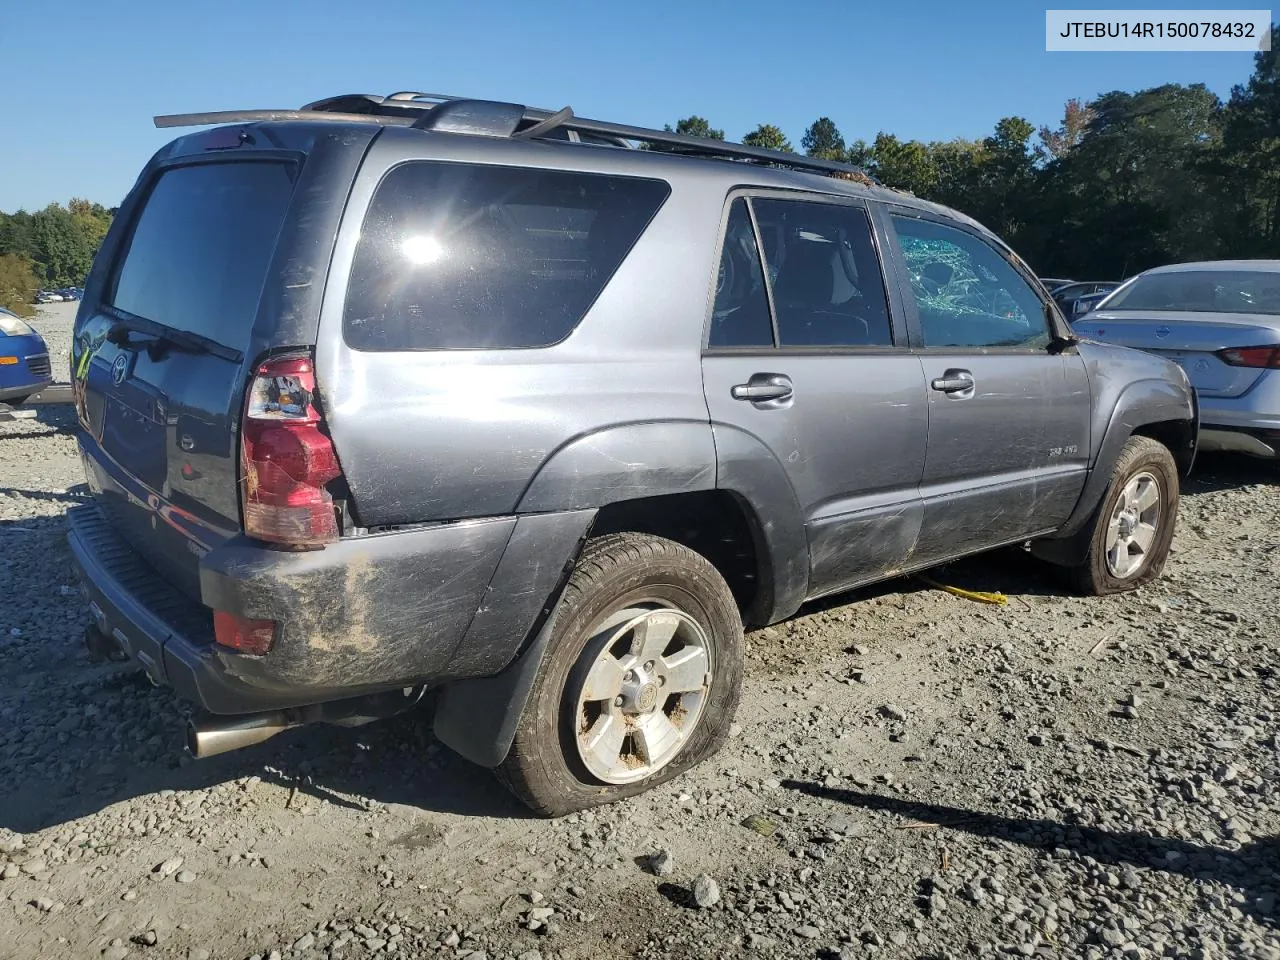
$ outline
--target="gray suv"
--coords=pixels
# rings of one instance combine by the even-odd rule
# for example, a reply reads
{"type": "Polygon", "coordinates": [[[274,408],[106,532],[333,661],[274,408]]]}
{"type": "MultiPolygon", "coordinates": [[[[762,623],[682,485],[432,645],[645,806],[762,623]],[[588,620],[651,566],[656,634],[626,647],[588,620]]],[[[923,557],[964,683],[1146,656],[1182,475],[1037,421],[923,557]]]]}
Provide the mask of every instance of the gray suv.
{"type": "Polygon", "coordinates": [[[85,640],[93,656],[129,657],[202,708],[188,734],[197,757],[256,742],[303,722],[362,723],[430,701],[438,739],[499,775],[533,809],[551,816],[636,794],[709,757],[725,740],[743,682],[743,629],[788,619],[806,601],[1004,545],[1021,546],[1065,569],[1080,589],[1097,595],[1135,588],[1160,574],[1174,530],[1180,478],[1192,465],[1197,439],[1197,400],[1178,366],[1137,351],[1077,340],[1029,268],[996,237],[962,214],[883,188],[843,164],[493,102],[408,94],[333,97],[294,111],[244,111],[157,118],[157,125],[200,127],[163,147],[140,174],[97,258],[76,321],[71,374],[91,503],[69,511],[70,543],[93,619],[85,640]]]}

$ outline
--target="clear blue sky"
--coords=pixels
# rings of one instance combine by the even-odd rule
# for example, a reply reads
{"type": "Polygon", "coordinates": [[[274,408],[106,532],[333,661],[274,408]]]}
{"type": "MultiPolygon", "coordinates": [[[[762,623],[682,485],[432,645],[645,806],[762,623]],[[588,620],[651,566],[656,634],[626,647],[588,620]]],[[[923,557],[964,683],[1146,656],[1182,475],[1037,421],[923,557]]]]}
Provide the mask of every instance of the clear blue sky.
{"type": "Polygon", "coordinates": [[[119,202],[150,154],[176,133],[153,128],[152,115],[208,109],[290,107],[336,93],[414,89],[508,100],[552,108],[571,103],[578,115],[655,126],[698,112],[736,140],[761,121],[780,125],[797,146],[807,124],[822,114],[832,117],[848,141],[883,131],[925,140],[985,136],[1001,116],[1022,115],[1034,123],[1057,125],[1066,99],[1174,82],[1202,82],[1223,97],[1253,69],[1247,53],[1046,53],[1045,4],[999,0],[986,4],[844,0],[824,3],[684,0],[651,0],[622,4],[560,0],[513,2],[402,0],[343,3],[327,0],[215,0],[211,3],[66,0],[58,5],[0,3],[2,137],[0,141],[0,210],[33,209],[78,195],[111,206],[119,202]]]}

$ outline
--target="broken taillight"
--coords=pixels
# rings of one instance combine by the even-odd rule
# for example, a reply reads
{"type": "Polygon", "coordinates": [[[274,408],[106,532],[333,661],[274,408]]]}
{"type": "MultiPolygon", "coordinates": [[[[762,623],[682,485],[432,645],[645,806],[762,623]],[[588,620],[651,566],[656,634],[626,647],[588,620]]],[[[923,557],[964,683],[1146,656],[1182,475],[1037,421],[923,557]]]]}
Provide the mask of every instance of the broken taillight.
{"type": "Polygon", "coordinates": [[[268,360],[259,367],[247,393],[241,436],[242,501],[245,533],[253,538],[298,547],[317,547],[338,540],[339,532],[334,503],[325,485],[341,476],[337,455],[317,407],[314,365],[309,358],[292,357],[268,360]]]}
{"type": "Polygon", "coordinates": [[[276,625],[274,621],[245,618],[222,611],[214,611],[213,615],[215,642],[219,645],[240,653],[255,655],[266,655],[274,642],[276,625]]]}

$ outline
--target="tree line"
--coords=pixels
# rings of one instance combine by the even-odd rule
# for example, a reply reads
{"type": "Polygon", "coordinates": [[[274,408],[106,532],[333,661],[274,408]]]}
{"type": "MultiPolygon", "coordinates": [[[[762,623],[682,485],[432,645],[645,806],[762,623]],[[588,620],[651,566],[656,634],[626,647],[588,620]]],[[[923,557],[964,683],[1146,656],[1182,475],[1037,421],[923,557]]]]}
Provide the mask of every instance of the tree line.
{"type": "MultiPolygon", "coordinates": [[[[1134,92],[1108,91],[1089,101],[1069,100],[1057,127],[1037,127],[1022,117],[1002,118],[988,137],[924,143],[885,133],[848,142],[830,117],[817,118],[800,137],[800,149],[810,156],[849,161],[890,187],[954,207],[996,231],[1043,275],[1114,281],[1158,264],[1203,259],[1280,257],[1280,50],[1257,53],[1249,80],[1234,87],[1225,102],[1201,84],[1160,86],[1134,92]]],[[[0,213],[0,305],[26,312],[37,288],[81,285],[115,211],[81,198],[33,212],[0,213]]],[[[743,143],[789,152],[796,150],[777,125],[761,124],[744,136],[743,143]]],[[[723,141],[725,133],[698,115],[679,120],[674,132],[723,141]]]]}
{"type": "MultiPolygon", "coordinates": [[[[1255,54],[1252,76],[1234,88],[1225,102],[1201,84],[1160,86],[1134,92],[1108,91],[1090,101],[1070,100],[1057,127],[1037,127],[1021,116],[1001,119],[987,138],[923,142],[881,132],[872,140],[846,140],[832,119],[820,117],[804,131],[799,147],[810,156],[851,162],[887,186],[959,209],[998,233],[1043,275],[1114,281],[1163,263],[1230,258],[1280,258],[1280,51],[1255,54]]],[[[776,125],[762,124],[743,136],[743,143],[794,153],[787,135],[776,125]]],[[[679,121],[674,132],[715,139],[725,139],[704,117],[692,116],[679,121]]]]}
{"type": "Polygon", "coordinates": [[[82,285],[115,212],[99,204],[76,198],[65,205],[55,203],[33,213],[21,210],[11,214],[0,212],[0,305],[25,315],[31,314],[30,304],[37,290],[82,285]]]}

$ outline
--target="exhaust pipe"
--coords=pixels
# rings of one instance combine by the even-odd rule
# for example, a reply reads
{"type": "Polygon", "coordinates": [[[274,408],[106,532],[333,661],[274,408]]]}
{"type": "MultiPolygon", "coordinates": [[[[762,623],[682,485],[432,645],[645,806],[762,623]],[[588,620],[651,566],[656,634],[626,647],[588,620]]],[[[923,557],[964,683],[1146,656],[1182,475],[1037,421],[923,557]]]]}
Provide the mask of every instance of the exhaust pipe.
{"type": "Polygon", "coordinates": [[[190,720],[187,727],[186,749],[195,758],[202,759],[263,742],[284,731],[311,723],[323,722],[345,726],[355,726],[401,713],[415,706],[427,692],[424,685],[338,701],[284,710],[233,716],[204,715],[190,720]]]}
{"type": "Polygon", "coordinates": [[[190,721],[187,729],[186,748],[193,757],[200,759],[206,758],[263,742],[284,731],[300,725],[289,719],[283,711],[271,712],[225,718],[212,716],[190,721]]]}

